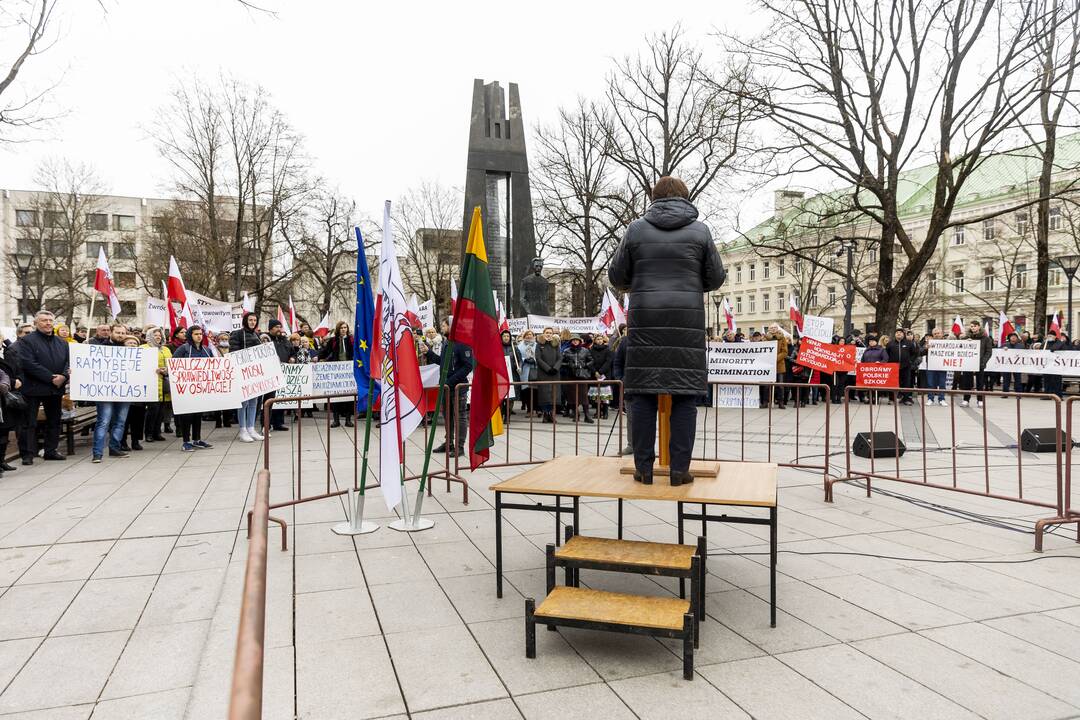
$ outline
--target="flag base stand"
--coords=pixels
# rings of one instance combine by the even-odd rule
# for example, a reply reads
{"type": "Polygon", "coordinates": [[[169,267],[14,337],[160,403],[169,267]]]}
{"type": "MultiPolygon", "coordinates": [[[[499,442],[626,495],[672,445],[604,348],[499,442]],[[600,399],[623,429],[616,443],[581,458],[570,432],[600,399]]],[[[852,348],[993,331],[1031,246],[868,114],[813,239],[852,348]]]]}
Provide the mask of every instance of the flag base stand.
{"type": "Polygon", "coordinates": [[[387,527],[400,532],[417,532],[433,528],[435,524],[433,520],[421,517],[422,518],[411,519],[407,520],[403,518],[388,523],[387,527]]]}
{"type": "Polygon", "coordinates": [[[363,512],[366,495],[360,494],[353,503],[355,489],[349,488],[349,505],[353,510],[349,519],[332,527],[331,531],[338,535],[352,536],[372,533],[379,529],[379,524],[363,521],[363,512]]]}

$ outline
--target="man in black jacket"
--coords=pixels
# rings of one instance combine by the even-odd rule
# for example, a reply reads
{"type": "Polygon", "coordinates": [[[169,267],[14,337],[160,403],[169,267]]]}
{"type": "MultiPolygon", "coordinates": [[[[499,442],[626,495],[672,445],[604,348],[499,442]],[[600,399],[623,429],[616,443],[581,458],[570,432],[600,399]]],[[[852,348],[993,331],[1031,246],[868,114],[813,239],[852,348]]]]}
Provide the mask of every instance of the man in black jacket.
{"type": "MultiPolygon", "coordinates": [[[[286,337],[282,323],[276,319],[271,319],[268,324],[268,330],[279,360],[283,364],[293,363],[295,359],[295,349],[286,337]]],[[[284,421],[284,410],[275,407],[271,412],[271,429],[277,431],[288,431],[284,421]]]]}
{"type": "MultiPolygon", "coordinates": [[[[920,354],[917,344],[913,340],[908,338],[904,329],[897,328],[891,341],[886,346],[889,362],[899,364],[899,387],[904,388],[914,388],[914,378],[920,354]]],[[[900,400],[906,405],[913,405],[912,393],[899,393],[900,400]]]]}
{"type": "Polygon", "coordinates": [[[630,292],[632,306],[625,371],[625,393],[632,398],[635,479],[651,484],[655,454],[656,417],[659,395],[672,396],[670,447],[672,486],[692,481],[689,469],[696,427],[696,399],[706,393],[707,383],[704,293],[720,288],[726,276],[709,228],[697,220],[698,210],[690,203],[687,185],[675,177],[661,177],[652,192],[652,204],[643,218],[631,222],[609,266],[609,281],[616,290],[630,292]]]}
{"type": "Polygon", "coordinates": [[[16,344],[22,383],[22,391],[28,402],[27,414],[26,441],[22,461],[22,465],[32,465],[37,453],[37,418],[39,405],[44,408],[46,425],[44,431],[44,460],[66,460],[65,456],[58,452],[63,390],[69,379],[69,358],[68,343],[53,334],[54,314],[41,309],[35,316],[35,330],[22,338],[16,344]]]}
{"type": "MultiPolygon", "coordinates": [[[[441,453],[448,452],[450,457],[466,455],[465,450],[469,418],[467,401],[468,376],[473,371],[475,362],[471,348],[463,343],[454,343],[447,371],[446,385],[449,389],[450,396],[445,399],[446,417],[444,424],[446,431],[444,443],[433,449],[433,453],[441,453]],[[456,423],[451,424],[448,419],[451,406],[456,407],[456,423]]],[[[428,363],[441,364],[442,356],[429,349],[427,353],[428,363]]],[[[441,345],[444,352],[450,341],[448,339],[441,345]]]]}

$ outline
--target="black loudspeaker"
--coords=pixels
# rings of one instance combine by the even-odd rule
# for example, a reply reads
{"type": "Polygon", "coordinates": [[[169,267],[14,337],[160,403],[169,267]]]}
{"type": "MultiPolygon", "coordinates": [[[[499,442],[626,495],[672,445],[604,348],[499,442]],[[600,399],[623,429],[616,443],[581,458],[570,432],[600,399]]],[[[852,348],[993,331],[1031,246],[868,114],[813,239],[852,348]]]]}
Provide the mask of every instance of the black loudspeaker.
{"type": "Polygon", "coordinates": [[[852,448],[853,453],[860,457],[871,458],[871,434],[873,438],[873,457],[877,458],[902,456],[906,450],[906,446],[902,440],[898,440],[894,432],[861,432],[856,435],[852,448]]]}
{"type": "MultiPolygon", "coordinates": [[[[1055,432],[1058,430],[1052,426],[1047,428],[1024,428],[1021,437],[1021,447],[1024,452],[1056,452],[1055,432]]],[[[1068,447],[1069,439],[1064,431],[1060,431],[1062,452],[1068,447]]]]}

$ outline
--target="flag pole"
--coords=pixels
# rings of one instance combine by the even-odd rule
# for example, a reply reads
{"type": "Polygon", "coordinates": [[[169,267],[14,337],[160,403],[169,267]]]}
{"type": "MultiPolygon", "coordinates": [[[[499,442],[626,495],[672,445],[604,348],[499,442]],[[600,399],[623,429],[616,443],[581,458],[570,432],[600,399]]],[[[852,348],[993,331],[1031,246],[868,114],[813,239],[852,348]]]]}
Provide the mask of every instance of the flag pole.
{"type": "Polygon", "coordinates": [[[91,295],[91,300],[88,320],[87,322],[88,334],[87,341],[93,336],[89,334],[90,332],[89,328],[94,324],[93,314],[97,291],[96,292],[96,288],[91,295]]]}
{"type": "MultiPolygon", "coordinates": [[[[400,469],[402,518],[387,524],[392,529],[405,532],[423,531],[434,526],[434,521],[414,515],[410,517],[408,506],[407,490],[405,480],[404,443],[401,433],[401,419],[400,386],[396,376],[399,367],[398,360],[396,318],[392,318],[391,326],[390,348],[395,376],[393,391],[395,406],[395,420],[397,432],[397,447],[400,469]]],[[[407,332],[413,332],[408,327],[407,332]]],[[[380,477],[380,483],[385,481],[380,477]]]]}
{"type": "MultiPolygon", "coordinates": [[[[452,356],[453,348],[453,341],[447,338],[444,343],[440,366],[440,376],[436,402],[426,444],[424,461],[419,488],[413,515],[414,518],[419,518],[426,487],[428,480],[429,468],[437,426],[437,420],[444,400],[446,378],[448,374],[449,360],[452,356]]],[[[448,439],[452,431],[456,432],[456,428],[446,427],[448,439]]],[[[456,420],[448,414],[447,424],[456,420]]]]}
{"type": "Polygon", "coordinates": [[[365,494],[372,420],[372,399],[374,387],[374,377],[369,374],[369,378],[365,416],[365,433],[360,483],[358,492],[350,485],[348,507],[350,515],[349,519],[332,527],[332,532],[341,535],[348,535],[367,534],[373,532],[379,528],[377,524],[363,520],[366,497],[365,494]]]}

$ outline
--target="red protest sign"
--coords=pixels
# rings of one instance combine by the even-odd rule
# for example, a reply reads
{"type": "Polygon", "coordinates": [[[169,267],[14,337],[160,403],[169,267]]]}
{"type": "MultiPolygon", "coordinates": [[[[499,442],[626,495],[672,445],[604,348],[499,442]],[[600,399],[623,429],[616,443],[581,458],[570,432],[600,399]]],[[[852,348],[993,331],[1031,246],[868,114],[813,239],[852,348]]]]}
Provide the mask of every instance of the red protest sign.
{"type": "Polygon", "coordinates": [[[824,343],[808,336],[802,336],[795,364],[829,373],[855,370],[855,345],[843,345],[824,343]]]}
{"type": "Polygon", "coordinates": [[[857,363],[856,368],[856,386],[871,388],[899,388],[899,363],[857,363]]]}

